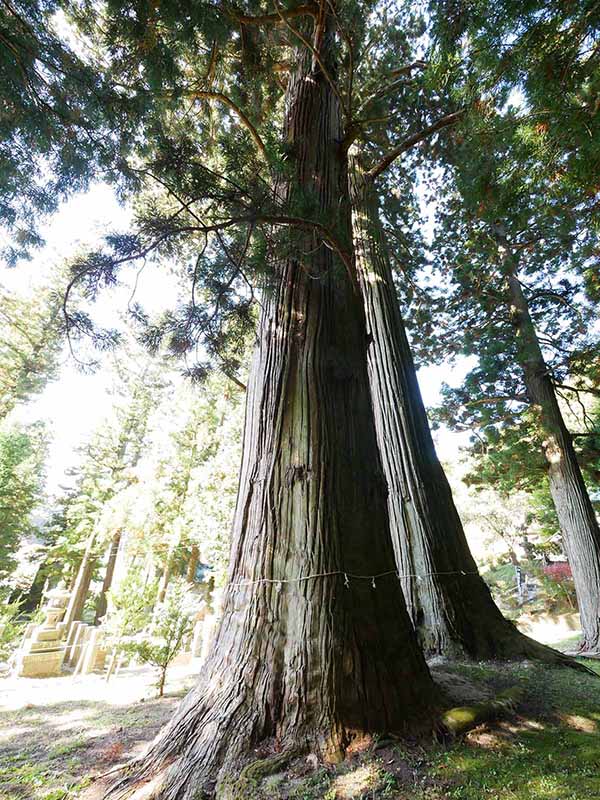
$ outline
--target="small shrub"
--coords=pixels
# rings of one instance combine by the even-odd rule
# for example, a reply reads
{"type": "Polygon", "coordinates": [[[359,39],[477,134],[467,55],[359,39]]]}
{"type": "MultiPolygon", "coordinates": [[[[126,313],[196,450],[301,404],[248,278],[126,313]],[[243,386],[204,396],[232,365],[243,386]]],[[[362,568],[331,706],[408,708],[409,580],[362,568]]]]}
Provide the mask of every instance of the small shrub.
{"type": "Polygon", "coordinates": [[[157,682],[158,696],[163,696],[167,670],[175,656],[179,653],[186,638],[191,632],[193,625],[193,616],[196,610],[197,600],[188,588],[187,583],[182,579],[174,579],[171,583],[164,601],[155,608],[152,622],[147,633],[140,633],[124,645],[127,651],[136,655],[142,661],[158,668],[159,674],[157,682]]]}

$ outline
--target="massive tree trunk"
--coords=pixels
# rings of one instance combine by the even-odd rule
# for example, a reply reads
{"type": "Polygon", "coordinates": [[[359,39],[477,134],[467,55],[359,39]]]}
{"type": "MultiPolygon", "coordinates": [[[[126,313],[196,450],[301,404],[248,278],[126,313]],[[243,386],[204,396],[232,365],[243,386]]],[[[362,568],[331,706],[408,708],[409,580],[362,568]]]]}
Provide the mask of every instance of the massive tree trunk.
{"type": "Polygon", "coordinates": [[[532,657],[550,661],[561,660],[560,655],[523,635],[500,613],[471,555],[449,486],[436,454],[418,384],[413,360],[401,316],[385,242],[379,219],[377,200],[371,180],[362,169],[358,152],[352,147],[350,154],[349,179],[352,208],[352,231],[358,276],[364,301],[369,339],[368,368],[379,447],[388,488],[388,506],[396,559],[407,607],[425,653],[482,658],[532,657]]]}
{"type": "Polygon", "coordinates": [[[565,548],[572,572],[579,606],[583,635],[581,651],[600,651],[600,530],[577,459],[571,436],[564,421],[557,399],[552,380],[542,352],[526,299],[519,280],[516,260],[512,255],[503,232],[500,228],[496,232],[505,269],[512,321],[517,338],[517,357],[522,368],[529,401],[536,415],[536,421],[543,436],[543,451],[547,463],[551,495],[557,514],[565,548]]]}
{"type": "MultiPolygon", "coordinates": [[[[243,459],[233,535],[229,583],[225,591],[223,617],[200,684],[191,692],[143,761],[129,775],[123,788],[145,779],[155,780],[154,795],[162,800],[184,800],[222,790],[252,752],[320,752],[325,758],[338,759],[356,733],[426,728],[431,725],[433,685],[408,617],[396,571],[367,375],[365,319],[355,280],[313,230],[290,232],[282,259],[273,266],[277,286],[264,298],[260,337],[249,382],[243,459]]],[[[287,85],[285,136],[295,157],[294,175],[281,191],[291,213],[296,198],[310,196],[315,204],[314,218],[349,228],[349,209],[338,100],[322,72],[302,53],[298,72],[287,85]]],[[[327,33],[319,43],[322,54],[329,38],[327,33]]]]}

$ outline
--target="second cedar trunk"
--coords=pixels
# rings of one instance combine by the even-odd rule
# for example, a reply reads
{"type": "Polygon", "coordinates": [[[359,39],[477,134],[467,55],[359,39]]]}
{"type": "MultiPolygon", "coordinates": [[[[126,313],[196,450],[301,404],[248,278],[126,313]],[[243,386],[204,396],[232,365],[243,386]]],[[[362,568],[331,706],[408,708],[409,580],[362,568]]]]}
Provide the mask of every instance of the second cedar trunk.
{"type": "Polygon", "coordinates": [[[380,452],[388,488],[388,507],[397,563],[407,607],[422,647],[427,655],[466,656],[479,659],[529,657],[551,662],[563,660],[562,656],[523,635],[498,610],[471,554],[449,486],[436,454],[418,384],[414,365],[401,315],[379,215],[377,198],[372,181],[362,168],[359,149],[352,147],[349,156],[349,189],[352,206],[352,234],[358,275],[365,308],[369,338],[368,358],[369,376],[380,452]]]}

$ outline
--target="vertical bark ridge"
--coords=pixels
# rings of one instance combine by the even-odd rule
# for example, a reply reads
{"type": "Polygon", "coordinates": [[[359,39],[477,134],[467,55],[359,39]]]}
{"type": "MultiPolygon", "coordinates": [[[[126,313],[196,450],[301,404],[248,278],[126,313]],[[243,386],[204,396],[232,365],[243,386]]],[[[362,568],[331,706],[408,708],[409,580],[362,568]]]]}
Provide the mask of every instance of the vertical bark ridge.
{"type": "Polygon", "coordinates": [[[349,155],[349,189],[352,206],[352,232],[358,277],[364,302],[369,338],[368,367],[379,447],[388,488],[388,507],[398,569],[401,575],[406,604],[421,644],[426,653],[483,658],[533,657],[548,661],[562,660],[561,655],[524,636],[504,618],[495,604],[470,552],[448,483],[436,455],[394,286],[392,273],[378,215],[378,206],[372,183],[363,170],[357,148],[352,148],[349,155]]]}

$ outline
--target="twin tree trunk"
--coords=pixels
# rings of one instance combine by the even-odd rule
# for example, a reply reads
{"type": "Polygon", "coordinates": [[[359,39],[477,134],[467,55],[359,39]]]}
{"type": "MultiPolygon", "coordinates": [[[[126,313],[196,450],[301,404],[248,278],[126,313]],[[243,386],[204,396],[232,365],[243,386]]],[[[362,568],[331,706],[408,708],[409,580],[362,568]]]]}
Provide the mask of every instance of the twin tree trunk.
{"type": "Polygon", "coordinates": [[[497,233],[502,249],[513,325],[517,336],[517,356],[524,375],[527,393],[543,438],[543,451],[546,459],[551,493],[563,538],[564,545],[573,576],[578,602],[583,634],[581,651],[596,652],[600,650],[600,530],[577,459],[571,436],[564,421],[557,399],[552,380],[542,352],[526,299],[519,281],[516,262],[511,256],[505,237],[497,233]]]}
{"type": "MultiPolygon", "coordinates": [[[[139,781],[152,778],[160,800],[185,800],[223,787],[253,750],[300,752],[311,749],[337,761],[355,734],[431,727],[434,688],[406,610],[396,569],[368,381],[365,319],[355,275],[341,265],[313,230],[289,232],[284,255],[273,267],[277,285],[264,302],[260,337],[249,383],[243,460],[233,534],[230,575],[220,627],[200,685],[190,693],[149,753],[120,786],[125,794],[139,781]],[[374,581],[360,576],[382,575],[374,581]]],[[[316,219],[334,222],[349,233],[350,213],[339,103],[330,85],[308,55],[302,53],[297,73],[287,87],[285,137],[295,155],[295,173],[281,193],[291,212],[300,196],[313,198],[316,219]]],[[[329,32],[320,43],[321,58],[327,58],[329,32]]]]}
{"type": "Polygon", "coordinates": [[[499,611],[472,558],[447,480],[436,455],[396,294],[385,241],[378,215],[378,204],[372,181],[363,171],[358,151],[352,148],[349,158],[349,191],[352,208],[352,234],[357,271],[365,307],[368,337],[368,368],[379,448],[388,489],[388,506],[393,543],[407,607],[423,650],[429,655],[467,656],[479,659],[529,657],[550,661],[560,660],[560,655],[524,636],[499,611]]]}

